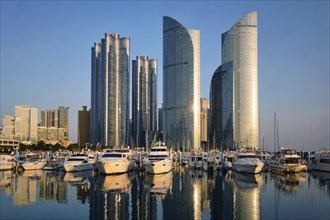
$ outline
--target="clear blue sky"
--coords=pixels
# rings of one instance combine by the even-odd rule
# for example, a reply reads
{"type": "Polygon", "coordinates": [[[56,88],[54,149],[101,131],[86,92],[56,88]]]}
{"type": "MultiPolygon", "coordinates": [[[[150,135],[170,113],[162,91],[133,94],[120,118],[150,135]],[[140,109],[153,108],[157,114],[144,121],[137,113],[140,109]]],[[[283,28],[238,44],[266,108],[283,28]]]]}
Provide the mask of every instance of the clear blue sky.
{"type": "Polygon", "coordinates": [[[265,147],[273,148],[273,115],[276,111],[279,121],[279,137],[281,146],[289,147],[291,137],[293,145],[300,150],[309,148],[311,139],[313,148],[329,147],[329,1],[232,1],[214,2],[183,1],[179,2],[169,1],[152,2],[148,1],[133,2],[75,1],[68,2],[62,1],[13,1],[1,1],[1,116],[7,114],[14,115],[15,105],[31,105],[41,110],[56,108],[61,105],[70,107],[70,138],[75,142],[77,138],[77,111],[84,105],[90,106],[91,48],[94,42],[99,42],[106,32],[131,37],[131,60],[140,54],[159,59],[159,106],[162,101],[162,16],[171,16],[188,28],[201,30],[201,96],[209,98],[210,81],[215,69],[221,64],[221,34],[229,29],[241,17],[253,10],[258,11],[259,102],[260,124],[260,139],[265,138],[265,147]]]}

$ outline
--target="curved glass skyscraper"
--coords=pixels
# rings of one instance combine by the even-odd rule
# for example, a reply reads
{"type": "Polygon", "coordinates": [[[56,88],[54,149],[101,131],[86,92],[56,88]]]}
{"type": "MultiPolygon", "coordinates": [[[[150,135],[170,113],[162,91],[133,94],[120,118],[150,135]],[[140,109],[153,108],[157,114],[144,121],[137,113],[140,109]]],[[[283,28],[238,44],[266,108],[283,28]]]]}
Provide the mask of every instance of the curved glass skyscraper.
{"type": "MultiPolygon", "coordinates": [[[[253,11],[239,19],[230,30],[222,34],[222,67],[227,70],[226,74],[222,74],[221,83],[222,81],[222,88],[221,92],[223,97],[226,90],[226,94],[227,99],[222,98],[222,116],[223,132],[227,124],[228,129],[228,119],[231,119],[233,143],[237,146],[240,145],[257,148],[258,146],[258,58],[257,54],[258,50],[257,39],[257,12],[253,11]],[[231,96],[233,98],[227,98],[231,96]]],[[[228,134],[223,133],[224,138],[228,137],[228,134]]]]}
{"type": "Polygon", "coordinates": [[[169,17],[163,17],[163,121],[164,137],[166,144],[176,147],[192,148],[196,149],[200,147],[200,31],[188,29],[175,20],[169,17]]]}

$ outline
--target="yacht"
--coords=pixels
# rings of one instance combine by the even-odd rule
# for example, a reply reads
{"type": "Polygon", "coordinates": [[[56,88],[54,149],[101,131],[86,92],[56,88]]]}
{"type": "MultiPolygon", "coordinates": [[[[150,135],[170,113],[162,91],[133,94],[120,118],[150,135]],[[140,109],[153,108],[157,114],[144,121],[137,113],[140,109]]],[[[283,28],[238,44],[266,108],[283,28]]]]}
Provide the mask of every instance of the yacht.
{"type": "Polygon", "coordinates": [[[147,173],[156,174],[166,173],[172,170],[173,166],[173,162],[169,152],[167,149],[167,147],[163,145],[161,147],[160,142],[157,146],[153,146],[150,150],[148,155],[144,161],[144,163],[147,173]]]}
{"type": "Polygon", "coordinates": [[[328,152],[322,152],[316,156],[316,158],[310,162],[310,170],[315,171],[317,171],[330,172],[330,151],[326,151],[328,152]]]}
{"type": "Polygon", "coordinates": [[[42,159],[38,154],[33,153],[28,155],[26,161],[22,163],[22,168],[23,166],[24,170],[39,170],[43,169],[47,162],[47,160],[46,159],[42,159]]]}
{"type": "Polygon", "coordinates": [[[117,148],[119,149],[106,150],[98,161],[96,162],[96,166],[99,172],[105,174],[114,174],[125,173],[131,171],[135,169],[135,162],[132,158],[133,155],[131,150],[127,148],[117,148]]]}
{"type": "Polygon", "coordinates": [[[297,154],[295,150],[287,149],[282,149],[280,153],[275,160],[272,161],[270,166],[271,170],[271,171],[276,172],[294,173],[298,173],[307,170],[306,165],[300,163],[300,161],[301,157],[297,154]]]}
{"type": "Polygon", "coordinates": [[[190,154],[189,167],[193,169],[203,169],[204,165],[204,162],[205,164],[207,158],[206,154],[202,153],[200,153],[192,151],[190,154]]]}
{"type": "Polygon", "coordinates": [[[89,170],[93,169],[93,164],[88,163],[88,156],[85,154],[72,154],[68,156],[67,160],[63,163],[63,167],[66,172],[75,172],[80,171],[89,170]]]}
{"type": "Polygon", "coordinates": [[[232,169],[238,172],[243,173],[247,173],[256,174],[261,172],[264,166],[264,163],[262,162],[261,161],[255,153],[249,152],[240,152],[236,154],[234,159],[232,163],[232,169]]]}
{"type": "Polygon", "coordinates": [[[10,155],[7,155],[3,154],[5,155],[0,155],[0,170],[8,170],[13,169],[15,164],[15,160],[14,156],[10,155]]]}

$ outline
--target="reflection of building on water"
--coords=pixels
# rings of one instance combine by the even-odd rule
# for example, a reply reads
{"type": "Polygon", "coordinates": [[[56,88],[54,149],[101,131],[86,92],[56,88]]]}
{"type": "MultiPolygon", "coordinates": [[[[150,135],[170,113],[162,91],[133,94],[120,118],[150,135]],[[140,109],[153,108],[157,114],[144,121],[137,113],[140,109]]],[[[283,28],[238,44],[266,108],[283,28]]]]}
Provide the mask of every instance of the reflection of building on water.
{"type": "Polygon", "coordinates": [[[69,183],[71,185],[76,186],[77,194],[77,199],[81,201],[82,203],[86,203],[90,193],[90,178],[93,178],[93,174],[94,174],[92,170],[85,170],[87,171],[71,172],[66,172],[63,178],[64,181],[69,183]]]}
{"type": "Polygon", "coordinates": [[[126,172],[125,174],[104,176],[105,175],[100,175],[96,177],[95,186],[91,186],[90,219],[128,219],[129,215],[129,194],[131,186],[131,180],[129,175],[126,172]]]}
{"type": "Polygon", "coordinates": [[[67,194],[68,196],[68,190],[67,183],[62,180],[58,173],[52,172],[51,172],[43,174],[46,176],[40,182],[40,193],[39,191],[40,198],[47,200],[52,200],[56,201],[60,203],[67,203],[68,201],[67,194]]]}
{"type": "Polygon", "coordinates": [[[24,206],[35,203],[37,199],[37,187],[39,182],[42,177],[42,171],[40,170],[32,170],[30,171],[24,171],[23,174],[17,176],[14,182],[12,183],[14,184],[12,189],[13,197],[13,202],[15,206],[24,206]]]}
{"type": "Polygon", "coordinates": [[[233,214],[232,219],[260,219],[260,193],[259,186],[263,185],[263,180],[260,174],[255,175],[251,174],[244,174],[233,172],[228,174],[227,182],[231,185],[233,192],[233,214]]]}

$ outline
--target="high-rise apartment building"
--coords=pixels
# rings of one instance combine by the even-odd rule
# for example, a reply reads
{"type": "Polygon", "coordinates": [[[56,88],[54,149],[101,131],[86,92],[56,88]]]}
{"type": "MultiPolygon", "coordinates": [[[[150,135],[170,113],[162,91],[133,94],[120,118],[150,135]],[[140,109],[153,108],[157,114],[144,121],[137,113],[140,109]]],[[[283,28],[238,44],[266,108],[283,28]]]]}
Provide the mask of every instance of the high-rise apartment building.
{"type": "Polygon", "coordinates": [[[138,56],[132,63],[132,137],[134,146],[149,146],[150,141],[157,130],[157,63],[157,59],[151,59],[149,60],[147,56],[138,56]]]}
{"type": "Polygon", "coordinates": [[[42,111],[41,112],[41,117],[40,126],[42,127],[51,128],[49,127],[60,128],[64,128],[64,134],[65,138],[68,138],[69,122],[69,107],[59,106],[59,108],[57,109],[50,109],[42,111]]]}
{"type": "Polygon", "coordinates": [[[14,139],[15,131],[15,118],[13,116],[9,115],[4,115],[3,118],[2,135],[1,133],[2,138],[3,138],[7,139],[12,140],[14,139]]]}
{"type": "Polygon", "coordinates": [[[196,149],[200,148],[200,31],[185,28],[182,24],[169,17],[164,17],[163,20],[163,119],[164,139],[167,145],[178,147],[192,148],[196,149]]]}
{"type": "Polygon", "coordinates": [[[90,112],[91,111],[87,110],[87,106],[83,106],[83,110],[79,110],[78,113],[78,145],[81,146],[86,145],[84,144],[89,143],[89,135],[90,125],[89,127],[90,121],[90,112]]]}
{"type": "Polygon", "coordinates": [[[115,147],[116,146],[127,146],[129,142],[129,112],[130,64],[130,40],[128,37],[120,38],[120,34],[109,34],[107,33],[100,43],[95,43],[91,53],[92,60],[91,71],[92,78],[91,89],[90,137],[93,144],[100,144],[103,146],[115,147]]]}
{"type": "Polygon", "coordinates": [[[216,139],[216,144],[221,145],[222,148],[234,148],[240,146],[258,148],[258,61],[257,52],[258,48],[257,39],[257,12],[254,11],[244,16],[236,22],[232,28],[226,32],[222,34],[222,65],[216,71],[213,76],[211,86],[211,107],[212,121],[214,124],[210,132],[216,132],[212,139],[216,139]],[[221,131],[219,131],[219,118],[221,118],[221,131]]]}
{"type": "Polygon", "coordinates": [[[21,142],[21,143],[30,144],[36,144],[37,142],[37,126],[38,122],[37,119],[38,115],[37,112],[37,108],[34,108],[30,106],[23,105],[21,106],[15,106],[15,138],[21,142]]]}

